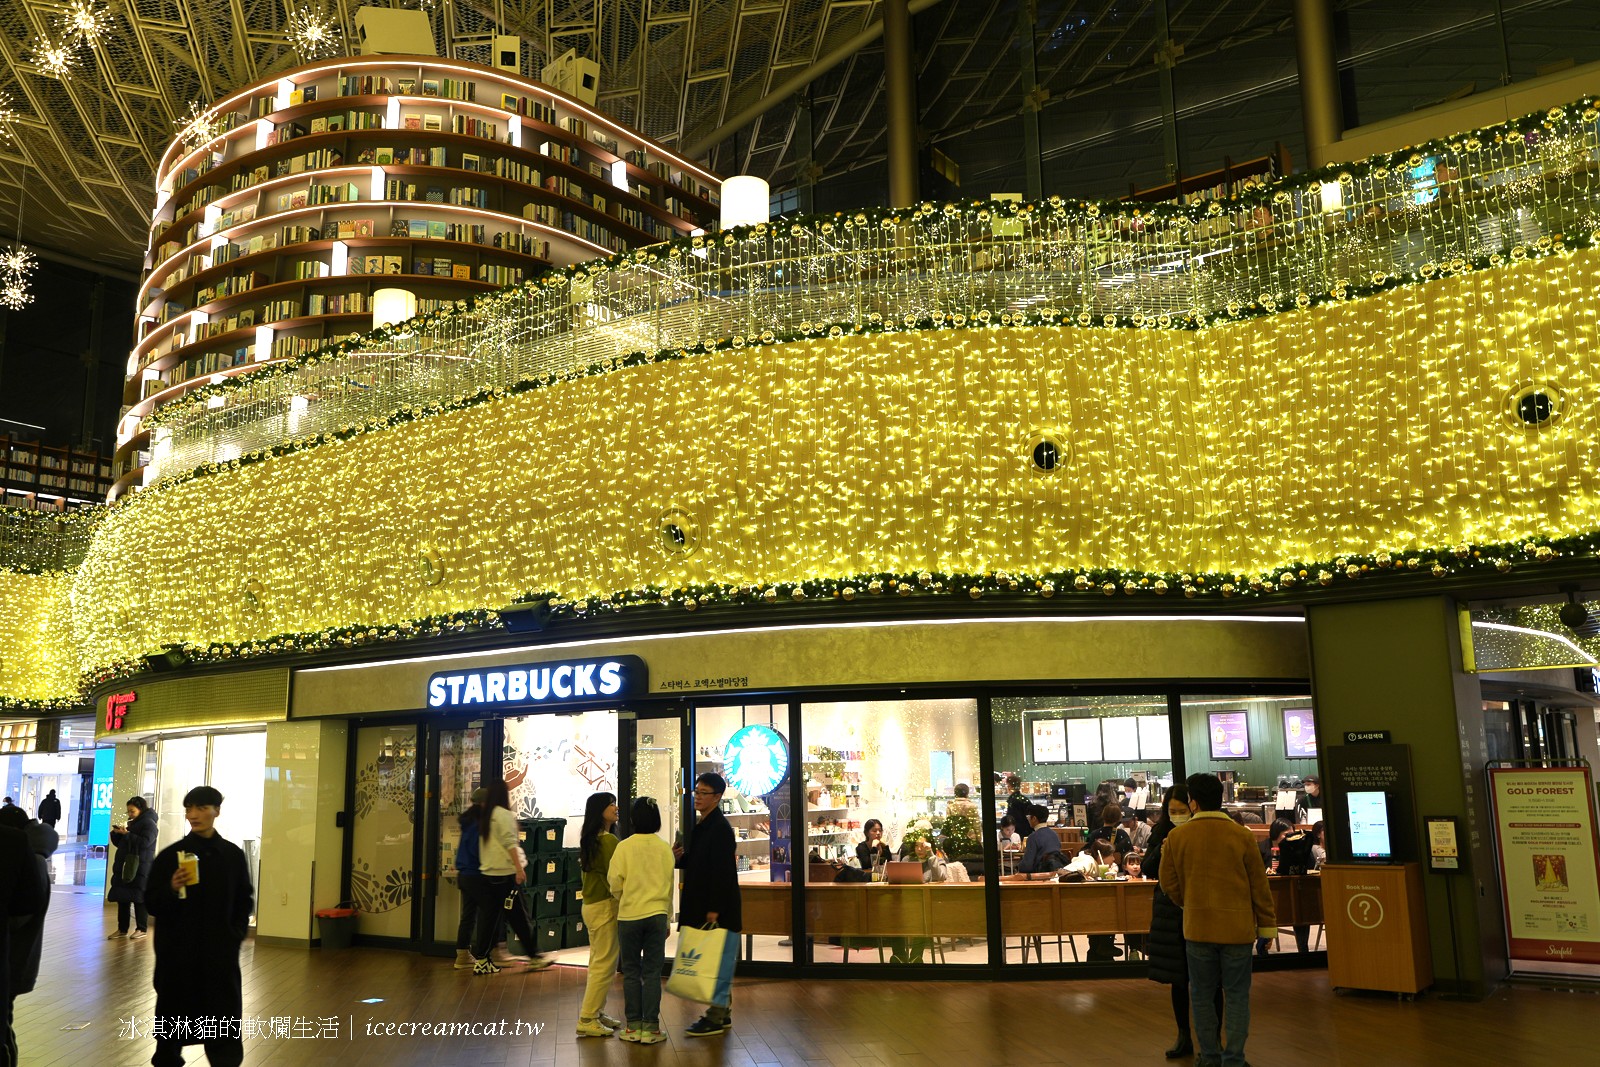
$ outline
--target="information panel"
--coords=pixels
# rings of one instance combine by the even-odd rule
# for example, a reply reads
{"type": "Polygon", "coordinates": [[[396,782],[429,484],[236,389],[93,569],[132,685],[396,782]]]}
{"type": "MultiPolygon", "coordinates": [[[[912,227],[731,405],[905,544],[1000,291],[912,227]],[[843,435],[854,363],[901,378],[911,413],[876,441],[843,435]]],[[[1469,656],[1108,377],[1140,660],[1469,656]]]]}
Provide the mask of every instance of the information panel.
{"type": "Polygon", "coordinates": [[[1251,755],[1247,712],[1212,713],[1208,717],[1210,740],[1210,753],[1213,760],[1232,760],[1249,759],[1251,755]]]}
{"type": "Polygon", "coordinates": [[[1102,752],[1100,720],[1088,718],[1066,720],[1069,759],[1074,762],[1102,762],[1102,752]]]}
{"type": "Polygon", "coordinates": [[[1313,713],[1312,708],[1283,708],[1285,755],[1287,759],[1314,759],[1318,756],[1313,713]]]}
{"type": "Polygon", "coordinates": [[[1600,848],[1591,800],[1591,778],[1587,767],[1491,768],[1489,772],[1510,960],[1516,970],[1560,973],[1589,972],[1600,967],[1600,848]]]}
{"type": "Polygon", "coordinates": [[[1103,742],[1103,759],[1112,762],[1133,762],[1141,759],[1137,720],[1133,717],[1113,717],[1100,720],[1103,742]]]}
{"type": "Polygon", "coordinates": [[[1158,716],[1138,716],[1140,757],[1145,760],[1158,760],[1165,761],[1171,759],[1171,743],[1168,719],[1163,715],[1158,716]]]}
{"type": "Polygon", "coordinates": [[[1066,729],[1064,721],[1060,719],[1036,719],[1032,721],[1033,743],[1033,763],[1061,763],[1067,761],[1066,729]]]}

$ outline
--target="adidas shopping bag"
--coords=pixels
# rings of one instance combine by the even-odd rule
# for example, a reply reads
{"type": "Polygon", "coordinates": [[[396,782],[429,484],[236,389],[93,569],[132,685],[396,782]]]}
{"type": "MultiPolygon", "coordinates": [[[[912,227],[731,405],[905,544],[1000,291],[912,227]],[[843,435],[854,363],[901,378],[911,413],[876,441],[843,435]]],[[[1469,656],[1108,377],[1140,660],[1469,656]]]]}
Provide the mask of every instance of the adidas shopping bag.
{"type": "Polygon", "coordinates": [[[736,933],[709,925],[704,928],[682,927],[679,932],[677,953],[672,971],[665,988],[667,992],[689,1001],[724,1006],[731,1004],[731,983],[736,964],[738,945],[736,933]]]}

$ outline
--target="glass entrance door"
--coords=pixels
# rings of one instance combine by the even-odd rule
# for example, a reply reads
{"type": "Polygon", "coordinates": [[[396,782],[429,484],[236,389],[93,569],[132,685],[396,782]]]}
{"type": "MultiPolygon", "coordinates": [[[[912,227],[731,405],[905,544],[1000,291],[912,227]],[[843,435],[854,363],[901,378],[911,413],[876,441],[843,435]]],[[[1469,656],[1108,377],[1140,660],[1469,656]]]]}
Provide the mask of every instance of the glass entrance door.
{"type": "Polygon", "coordinates": [[[360,914],[358,931],[361,935],[410,940],[414,938],[414,874],[417,864],[415,822],[417,799],[419,726],[410,724],[362,726],[355,735],[354,815],[350,837],[349,894],[360,914]]]}
{"type": "Polygon", "coordinates": [[[462,907],[461,894],[456,874],[455,855],[461,836],[459,817],[470,806],[472,791],[483,784],[484,729],[480,724],[453,729],[447,728],[433,731],[436,746],[431,762],[438,770],[432,781],[429,839],[432,844],[432,854],[428,857],[427,891],[424,895],[424,929],[431,932],[431,948],[453,952],[456,946],[462,907]]]}

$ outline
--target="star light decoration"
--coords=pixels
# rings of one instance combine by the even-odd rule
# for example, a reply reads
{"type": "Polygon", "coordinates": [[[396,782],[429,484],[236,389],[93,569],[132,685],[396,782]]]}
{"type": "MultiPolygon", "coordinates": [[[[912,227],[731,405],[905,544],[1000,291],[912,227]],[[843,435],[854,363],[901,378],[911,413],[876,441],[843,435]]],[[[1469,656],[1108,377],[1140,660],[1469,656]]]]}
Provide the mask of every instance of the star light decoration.
{"type": "Polygon", "coordinates": [[[78,61],[74,40],[67,37],[52,39],[41,36],[36,39],[32,50],[34,62],[45,75],[64,81],[72,72],[78,61]]]}
{"type": "Polygon", "coordinates": [[[13,100],[8,91],[0,90],[0,147],[9,147],[15,143],[15,135],[14,126],[18,119],[18,114],[15,108],[13,100]]]}
{"type": "Polygon", "coordinates": [[[99,0],[73,0],[67,10],[63,23],[66,32],[85,45],[92,45],[110,31],[110,17],[107,5],[99,0]]]}
{"type": "Polygon", "coordinates": [[[0,253],[0,305],[13,310],[19,310],[32,302],[33,296],[29,287],[29,277],[36,264],[36,258],[31,250],[19,242],[12,248],[0,253]]]}
{"type": "Polygon", "coordinates": [[[332,16],[303,5],[291,9],[286,28],[289,40],[304,62],[335,56],[343,46],[342,32],[337,22],[332,16]]]}
{"type": "Polygon", "coordinates": [[[184,114],[175,120],[174,124],[185,151],[191,151],[213,141],[224,132],[222,118],[215,110],[199,101],[190,101],[184,114]]]}

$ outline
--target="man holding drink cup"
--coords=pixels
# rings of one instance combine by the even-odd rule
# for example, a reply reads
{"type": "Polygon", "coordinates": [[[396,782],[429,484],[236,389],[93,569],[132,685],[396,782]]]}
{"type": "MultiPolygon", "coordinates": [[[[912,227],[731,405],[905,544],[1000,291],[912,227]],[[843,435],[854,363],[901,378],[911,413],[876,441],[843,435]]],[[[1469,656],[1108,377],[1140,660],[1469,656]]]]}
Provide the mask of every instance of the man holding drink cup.
{"type": "Polygon", "coordinates": [[[156,1015],[160,1027],[153,1067],[177,1067],[183,1063],[182,1046],[202,1043],[212,1067],[235,1067],[242,1062],[242,982],[238,951],[248,933],[253,894],[243,850],[216,834],[214,826],[223,798],[218,790],[205,785],[190,790],[183,802],[191,833],[155,856],[145,897],[154,918],[156,1015]],[[216,1020],[215,1032],[201,1038],[201,1020],[216,1020]]]}

